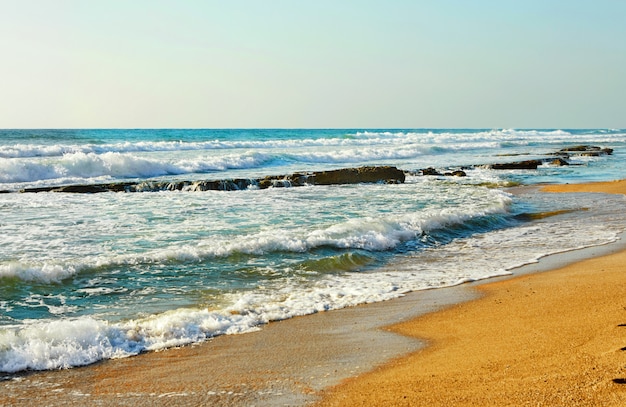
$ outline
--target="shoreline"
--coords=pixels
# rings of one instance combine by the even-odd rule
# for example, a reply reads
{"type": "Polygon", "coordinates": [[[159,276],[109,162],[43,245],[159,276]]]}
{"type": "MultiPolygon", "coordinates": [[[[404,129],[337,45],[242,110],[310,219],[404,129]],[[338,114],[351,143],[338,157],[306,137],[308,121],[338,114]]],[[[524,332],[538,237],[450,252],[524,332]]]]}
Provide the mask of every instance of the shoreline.
{"type": "MultiPolygon", "coordinates": [[[[624,240],[611,244],[547,256],[536,263],[513,270],[515,275],[494,278],[447,288],[414,292],[394,300],[294,318],[265,325],[260,331],[241,335],[224,335],[197,345],[144,354],[129,358],[105,361],[84,367],[58,371],[31,372],[13,375],[16,379],[0,381],[0,405],[30,405],[34,403],[49,405],[82,405],[86,403],[108,405],[301,405],[317,401],[320,395],[337,397],[342,387],[360,381],[354,377],[366,377],[429,349],[424,340],[398,331],[391,324],[409,324],[424,315],[438,315],[461,306],[487,300],[484,287],[514,281],[527,276],[532,280],[538,271],[546,271],[561,267],[564,263],[581,262],[590,257],[618,255],[624,251],[624,240]]],[[[601,189],[607,187],[594,184],[576,184],[550,187],[579,188],[586,185],[601,189]]],[[[626,191],[626,180],[606,183],[626,191]]],[[[322,405],[333,405],[331,398],[321,400],[322,405]]],[[[342,398],[342,405],[352,398],[342,398]]],[[[626,333],[622,340],[626,346],[626,333]]]]}
{"type": "Polygon", "coordinates": [[[392,300],[308,315],[269,323],[256,332],[237,335],[222,335],[199,344],[146,353],[127,358],[106,360],[91,365],[64,370],[28,372],[5,376],[15,379],[0,381],[0,405],[23,406],[41,403],[48,406],[82,405],[86,402],[105,406],[124,405],[142,406],[169,405],[261,406],[306,405],[316,401],[321,391],[351,377],[370,371],[383,363],[413,352],[424,346],[422,341],[387,332],[387,325],[408,320],[476,297],[469,284],[439,289],[417,291],[392,300]]]}
{"type": "MultiPolygon", "coordinates": [[[[438,406],[515,405],[621,406],[626,404],[626,274],[622,266],[626,260],[626,250],[622,241],[596,251],[583,250],[548,256],[544,266],[557,266],[546,270],[533,270],[476,285],[480,298],[454,305],[446,309],[387,327],[390,331],[426,341],[429,346],[390,362],[359,377],[353,377],[332,388],[325,390],[316,406],[413,405],[438,406]]],[[[593,192],[626,194],[626,180],[612,182],[570,185],[551,185],[541,188],[546,192],[593,192]]]]}
{"type": "Polygon", "coordinates": [[[397,359],[360,377],[351,378],[324,392],[322,400],[315,406],[413,405],[436,406],[512,405],[622,406],[626,404],[626,277],[621,267],[626,258],[626,250],[615,254],[587,260],[549,272],[526,275],[503,281],[484,284],[477,288],[483,295],[480,299],[455,305],[442,311],[392,326],[390,331],[413,337],[425,338],[428,347],[397,359]]]}

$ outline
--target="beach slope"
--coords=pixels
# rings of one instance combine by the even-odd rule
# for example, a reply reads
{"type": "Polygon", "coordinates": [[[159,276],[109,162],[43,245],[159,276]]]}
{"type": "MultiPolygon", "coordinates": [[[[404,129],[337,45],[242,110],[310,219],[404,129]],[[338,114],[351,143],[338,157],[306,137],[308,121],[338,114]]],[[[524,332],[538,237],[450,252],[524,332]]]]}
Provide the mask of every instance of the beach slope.
{"type": "MultiPolygon", "coordinates": [[[[626,252],[622,252],[583,261],[549,272],[528,275],[478,286],[482,298],[389,327],[391,331],[427,340],[429,346],[366,374],[346,380],[338,386],[327,391],[319,406],[457,406],[461,405],[536,406],[626,406],[626,252]]],[[[605,183],[550,186],[544,189],[550,192],[589,192],[626,193],[626,181],[605,183]]]]}

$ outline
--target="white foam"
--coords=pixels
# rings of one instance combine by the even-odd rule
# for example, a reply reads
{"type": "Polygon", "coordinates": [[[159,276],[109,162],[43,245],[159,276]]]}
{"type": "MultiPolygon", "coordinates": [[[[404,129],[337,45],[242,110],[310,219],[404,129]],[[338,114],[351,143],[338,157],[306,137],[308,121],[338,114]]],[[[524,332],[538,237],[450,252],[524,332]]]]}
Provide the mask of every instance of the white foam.
{"type": "MultiPolygon", "coordinates": [[[[114,324],[87,317],[54,321],[34,322],[20,326],[0,327],[0,372],[14,372],[27,369],[52,369],[86,365],[102,359],[131,356],[147,350],[157,350],[202,341],[217,335],[245,333],[255,330],[267,322],[373,302],[385,301],[415,290],[444,287],[506,274],[521,263],[528,264],[549,253],[565,250],[559,243],[546,246],[554,234],[566,236],[567,231],[560,230],[561,224],[506,229],[456,241],[417,257],[411,256],[402,258],[374,273],[350,273],[342,275],[331,275],[319,280],[275,280],[272,286],[260,287],[256,290],[229,294],[224,301],[227,305],[222,310],[212,311],[205,309],[178,309],[145,318],[114,324]],[[435,260],[454,257],[455,262],[435,260]],[[540,240],[542,245],[529,244],[540,240]]],[[[614,232],[608,232],[599,226],[586,230],[584,241],[602,244],[617,238],[614,232]]]]}
{"type": "Polygon", "coordinates": [[[141,320],[136,320],[118,324],[112,324],[87,317],[43,322],[35,322],[17,327],[0,327],[0,372],[15,372],[28,369],[42,370],[82,366],[104,359],[124,357],[134,355],[147,350],[155,350],[197,342],[216,335],[242,333],[257,329],[260,322],[255,316],[232,315],[204,310],[180,309],[141,320]]]}
{"type": "MultiPolygon", "coordinates": [[[[373,251],[388,250],[430,231],[464,223],[476,218],[490,214],[506,214],[512,201],[510,195],[494,190],[483,190],[481,197],[460,207],[434,208],[414,213],[401,213],[384,216],[367,216],[330,224],[329,226],[316,226],[309,228],[278,224],[248,233],[210,235],[205,238],[195,238],[192,243],[181,243],[177,238],[172,245],[158,245],[155,249],[152,245],[147,250],[124,253],[103,250],[96,239],[94,246],[74,244],[77,250],[85,250],[79,256],[51,251],[49,260],[24,256],[20,259],[7,262],[0,262],[0,277],[16,278],[26,281],[36,281],[46,283],[59,282],[85,270],[105,267],[144,264],[156,264],[170,261],[195,262],[218,257],[225,257],[238,253],[261,255],[278,251],[305,252],[324,246],[346,249],[361,249],[373,251]]],[[[67,229],[49,230],[37,230],[37,235],[23,233],[21,245],[26,248],[35,245],[44,246],[50,250],[51,237],[58,233],[57,247],[64,247],[75,238],[80,243],[85,233],[94,233],[88,226],[71,231],[67,229]],[[39,234],[45,234],[48,240],[41,240],[39,234]]],[[[155,234],[153,239],[167,241],[172,232],[167,224],[157,226],[134,224],[133,239],[144,238],[139,232],[145,229],[146,235],[155,234]]],[[[112,224],[102,224],[100,233],[117,233],[118,223],[112,218],[112,224]]],[[[96,206],[92,210],[96,213],[106,207],[107,197],[99,204],[96,197],[90,202],[96,206]]],[[[85,207],[85,217],[90,218],[89,207],[85,207]]],[[[10,244],[21,243],[17,237],[10,244]]],[[[131,246],[138,244],[131,240],[127,244],[131,246]]],[[[201,224],[193,226],[201,231],[201,224]]],[[[214,223],[213,227],[220,228],[219,223],[214,223]]],[[[274,206],[280,206],[281,202],[274,202],[274,206]]],[[[180,197],[181,203],[185,202],[185,197],[180,197]]],[[[227,222],[221,227],[230,227],[227,222]]],[[[117,215],[128,217],[128,213],[117,215]]],[[[127,221],[133,221],[132,215],[127,221]]],[[[280,212],[273,215],[280,217],[280,212]]]]}
{"type": "Polygon", "coordinates": [[[167,156],[161,157],[143,158],[127,153],[108,153],[100,154],[79,152],[67,154],[56,160],[0,160],[0,184],[10,184],[54,180],[61,182],[68,182],[103,181],[115,179],[140,178],[149,178],[161,176],[201,173],[231,169],[255,168],[273,158],[262,154],[256,153],[229,154],[212,157],[200,157],[193,159],[187,159],[173,160],[167,156]]]}
{"type": "Polygon", "coordinates": [[[0,329],[0,371],[13,372],[29,369],[42,370],[86,365],[103,359],[137,354],[137,350],[127,349],[132,343],[122,338],[122,333],[115,329],[110,329],[106,323],[89,318],[83,318],[74,320],[61,320],[42,323],[38,322],[17,328],[5,327],[0,329]]]}
{"type": "MultiPolygon", "coordinates": [[[[545,246],[548,242],[559,240],[552,238],[554,234],[567,235],[558,223],[544,228],[536,226],[507,229],[480,235],[454,242],[417,258],[402,258],[375,273],[351,273],[326,277],[317,281],[276,280],[273,286],[261,287],[253,291],[234,293],[227,296],[226,303],[230,304],[220,311],[210,311],[206,309],[178,309],[141,319],[115,324],[86,317],[82,318],[30,323],[25,325],[0,328],[0,372],[14,372],[27,369],[51,369],[85,365],[102,359],[131,356],[147,350],[155,350],[202,341],[217,335],[249,332],[268,322],[365,303],[389,300],[410,291],[454,285],[505,274],[522,262],[526,264],[554,251],[563,251],[563,245],[545,246]],[[455,262],[434,260],[438,258],[454,258],[455,262]],[[540,240],[542,245],[529,244],[540,240]]],[[[583,240],[598,244],[617,239],[616,235],[598,226],[587,230],[583,240]]]]}
{"type": "Polygon", "coordinates": [[[593,133],[573,133],[563,130],[530,130],[497,129],[481,131],[366,131],[356,132],[351,138],[339,133],[334,136],[312,138],[294,134],[293,138],[262,140],[212,140],[192,142],[186,141],[144,141],[101,144],[84,144],[78,145],[64,144],[52,145],[26,144],[0,145],[0,158],[55,157],[78,153],[99,155],[109,153],[145,153],[158,152],[232,150],[237,149],[257,150],[266,149],[279,149],[362,146],[387,144],[391,146],[395,144],[437,145],[441,147],[472,143],[492,143],[509,142],[525,144],[540,143],[568,144],[576,141],[609,143],[616,142],[623,142],[624,133],[620,131],[597,131],[593,133]]]}
{"type": "Polygon", "coordinates": [[[0,278],[17,278],[26,281],[37,281],[46,283],[59,282],[74,275],[79,271],[81,267],[77,269],[74,265],[52,264],[44,263],[40,264],[34,263],[22,263],[15,261],[5,263],[0,263],[0,278]]]}

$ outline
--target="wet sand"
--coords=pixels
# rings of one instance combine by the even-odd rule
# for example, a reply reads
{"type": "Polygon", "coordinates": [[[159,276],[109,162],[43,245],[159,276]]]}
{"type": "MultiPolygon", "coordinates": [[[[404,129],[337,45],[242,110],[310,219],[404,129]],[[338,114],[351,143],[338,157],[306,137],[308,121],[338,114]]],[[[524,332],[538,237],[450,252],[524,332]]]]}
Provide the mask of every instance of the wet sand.
{"type": "Polygon", "coordinates": [[[371,370],[382,363],[415,351],[423,345],[422,341],[385,331],[384,327],[388,324],[407,320],[463,300],[473,299],[476,295],[464,286],[440,290],[422,291],[394,300],[290,319],[265,325],[260,331],[241,335],[222,336],[198,345],[147,353],[135,357],[106,361],[85,367],[57,371],[35,372],[14,376],[7,375],[0,383],[0,406],[81,406],[88,405],[111,406],[264,406],[305,405],[317,400],[320,391],[345,379],[371,370]]]}
{"type": "MultiPolygon", "coordinates": [[[[35,372],[14,376],[6,375],[0,383],[0,406],[43,405],[54,406],[77,405],[174,405],[263,406],[302,405],[316,402],[327,405],[626,405],[626,350],[626,316],[626,252],[617,252],[546,273],[528,274],[510,279],[497,279],[487,284],[468,284],[457,287],[412,293],[400,299],[271,323],[255,333],[219,337],[202,344],[100,363],[82,368],[47,372],[35,372]]],[[[515,273],[536,271],[612,250],[605,247],[551,257],[515,273]]],[[[587,188],[616,193],[626,193],[626,181],[591,185],[587,188]]],[[[565,185],[562,189],[582,187],[565,185]]]]}

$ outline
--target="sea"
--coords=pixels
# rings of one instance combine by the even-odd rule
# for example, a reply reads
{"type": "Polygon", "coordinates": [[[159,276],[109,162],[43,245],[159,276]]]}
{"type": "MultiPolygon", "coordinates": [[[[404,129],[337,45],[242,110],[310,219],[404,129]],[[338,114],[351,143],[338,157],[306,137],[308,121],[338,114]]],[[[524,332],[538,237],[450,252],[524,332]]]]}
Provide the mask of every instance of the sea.
{"type": "Polygon", "coordinates": [[[0,130],[0,261],[0,373],[68,368],[206,341],[218,335],[243,334],[263,328],[268,322],[396,298],[417,290],[436,289],[515,273],[518,268],[548,255],[616,242],[626,227],[623,195],[542,193],[538,184],[607,181],[626,178],[626,130],[618,129],[162,129],[73,129],[69,130],[0,130]],[[243,189],[199,191],[192,189],[101,193],[19,192],[27,188],[124,182],[226,180],[380,165],[393,166],[406,171],[406,182],[292,186],[286,184],[261,190],[253,184],[243,189]],[[495,170],[489,164],[544,158],[564,148],[585,145],[614,149],[612,155],[572,155],[567,166],[546,161],[535,170],[495,170]],[[467,176],[421,175],[426,167],[441,173],[461,169],[467,176]]]}

